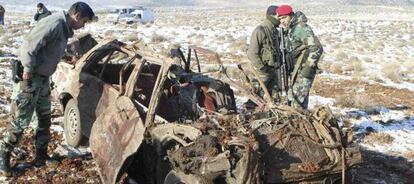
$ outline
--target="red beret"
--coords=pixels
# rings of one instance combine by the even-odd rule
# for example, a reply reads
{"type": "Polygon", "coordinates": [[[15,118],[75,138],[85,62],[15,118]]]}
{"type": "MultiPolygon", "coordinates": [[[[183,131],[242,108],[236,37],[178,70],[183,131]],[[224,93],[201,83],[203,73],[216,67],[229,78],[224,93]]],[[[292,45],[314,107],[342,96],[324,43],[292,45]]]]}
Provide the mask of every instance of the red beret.
{"type": "Polygon", "coordinates": [[[279,6],[276,10],[277,15],[280,16],[288,15],[293,12],[292,7],[288,5],[281,5],[283,6],[279,6]]]}

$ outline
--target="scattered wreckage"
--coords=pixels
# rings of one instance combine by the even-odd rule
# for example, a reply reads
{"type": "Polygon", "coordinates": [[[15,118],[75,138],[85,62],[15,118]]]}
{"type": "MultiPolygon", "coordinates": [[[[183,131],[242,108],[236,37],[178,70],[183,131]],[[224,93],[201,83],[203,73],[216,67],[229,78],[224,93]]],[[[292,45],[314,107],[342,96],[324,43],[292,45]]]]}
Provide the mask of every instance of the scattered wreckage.
{"type": "MultiPolygon", "coordinates": [[[[249,91],[246,82],[237,82],[228,77],[224,67],[213,73],[219,77],[215,78],[208,72],[201,72],[199,58],[215,59],[220,65],[218,55],[210,51],[196,47],[190,47],[187,59],[179,48],[171,51],[173,58],[155,54],[143,45],[128,45],[113,39],[105,40],[98,44],[89,36],[84,36],[68,46],[68,62],[61,62],[53,79],[57,95],[64,109],[64,119],[65,139],[70,146],[78,146],[89,140],[89,145],[103,183],[115,183],[126,173],[129,178],[139,183],[282,183],[300,182],[305,181],[309,183],[344,183],[346,169],[361,162],[359,148],[351,145],[352,138],[338,126],[338,122],[328,108],[321,108],[312,112],[300,113],[288,107],[269,104],[249,91]],[[260,107],[258,112],[238,113],[233,92],[231,86],[246,93],[260,107]],[[191,71],[191,58],[195,58],[198,72],[191,71]]],[[[245,72],[240,64],[241,73],[245,72]]]]}

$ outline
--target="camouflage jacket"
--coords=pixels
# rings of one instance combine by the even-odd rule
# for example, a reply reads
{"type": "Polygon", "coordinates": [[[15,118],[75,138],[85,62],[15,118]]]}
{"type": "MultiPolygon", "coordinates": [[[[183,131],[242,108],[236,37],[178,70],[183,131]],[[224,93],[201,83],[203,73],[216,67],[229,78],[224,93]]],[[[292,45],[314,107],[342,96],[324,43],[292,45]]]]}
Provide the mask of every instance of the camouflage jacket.
{"type": "Polygon", "coordinates": [[[270,21],[266,19],[265,21],[254,30],[251,36],[250,43],[247,53],[247,55],[252,64],[257,70],[261,69],[265,66],[269,66],[273,67],[279,64],[277,61],[276,56],[278,52],[279,46],[278,31],[274,25],[270,21]]]}
{"type": "Polygon", "coordinates": [[[303,70],[311,68],[314,74],[317,67],[318,62],[323,52],[322,46],[318,38],[314,34],[312,30],[308,24],[307,26],[307,18],[301,11],[295,12],[295,13],[288,26],[287,33],[287,48],[289,52],[293,53],[293,56],[296,63],[298,58],[301,52],[308,48],[309,53],[308,57],[303,59],[305,59],[301,67],[303,70]]]}

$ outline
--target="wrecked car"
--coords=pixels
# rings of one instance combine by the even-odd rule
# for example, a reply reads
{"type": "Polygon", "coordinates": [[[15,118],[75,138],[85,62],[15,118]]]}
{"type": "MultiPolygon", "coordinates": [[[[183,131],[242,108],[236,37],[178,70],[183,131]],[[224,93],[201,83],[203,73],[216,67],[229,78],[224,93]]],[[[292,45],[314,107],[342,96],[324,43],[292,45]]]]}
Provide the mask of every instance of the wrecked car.
{"type": "Polygon", "coordinates": [[[83,38],[67,47],[74,52],[68,52],[70,62],[61,62],[53,79],[57,95],[63,107],[65,138],[67,143],[72,146],[79,146],[89,140],[89,145],[103,183],[115,183],[125,176],[129,179],[139,183],[278,183],[299,182],[334,183],[345,177],[346,169],[360,162],[360,154],[358,148],[350,146],[349,136],[340,129],[337,122],[328,109],[322,108],[313,113],[303,114],[288,107],[267,105],[265,100],[252,94],[241,84],[229,78],[225,69],[221,66],[216,79],[201,70],[199,59],[204,55],[208,59],[219,60],[218,55],[197,47],[190,47],[185,58],[181,49],[172,50],[170,57],[157,54],[143,44],[127,45],[114,39],[105,40],[97,44],[88,44],[81,49],[76,50],[90,40],[83,38]],[[260,111],[249,113],[238,113],[232,88],[229,84],[243,92],[262,107],[260,111]],[[195,57],[197,72],[192,71],[191,59],[195,57]],[[81,52],[85,54],[72,54],[81,52]]]}

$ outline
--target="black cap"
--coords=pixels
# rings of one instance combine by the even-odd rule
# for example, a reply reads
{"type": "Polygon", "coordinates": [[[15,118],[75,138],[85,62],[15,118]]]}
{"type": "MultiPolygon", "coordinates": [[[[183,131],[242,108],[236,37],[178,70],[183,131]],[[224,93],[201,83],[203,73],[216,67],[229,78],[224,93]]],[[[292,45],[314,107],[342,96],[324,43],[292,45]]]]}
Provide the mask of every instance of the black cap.
{"type": "Polygon", "coordinates": [[[38,3],[37,6],[39,8],[44,8],[44,4],[42,3],[38,3]]]}
{"type": "Polygon", "coordinates": [[[279,6],[272,5],[268,7],[267,10],[266,15],[276,15],[276,10],[278,7],[279,6]]]}
{"type": "Polygon", "coordinates": [[[81,17],[88,17],[90,21],[91,20],[94,20],[95,16],[94,12],[93,11],[89,5],[83,2],[75,2],[70,8],[68,12],[68,14],[71,14],[80,13],[81,17]]]}

